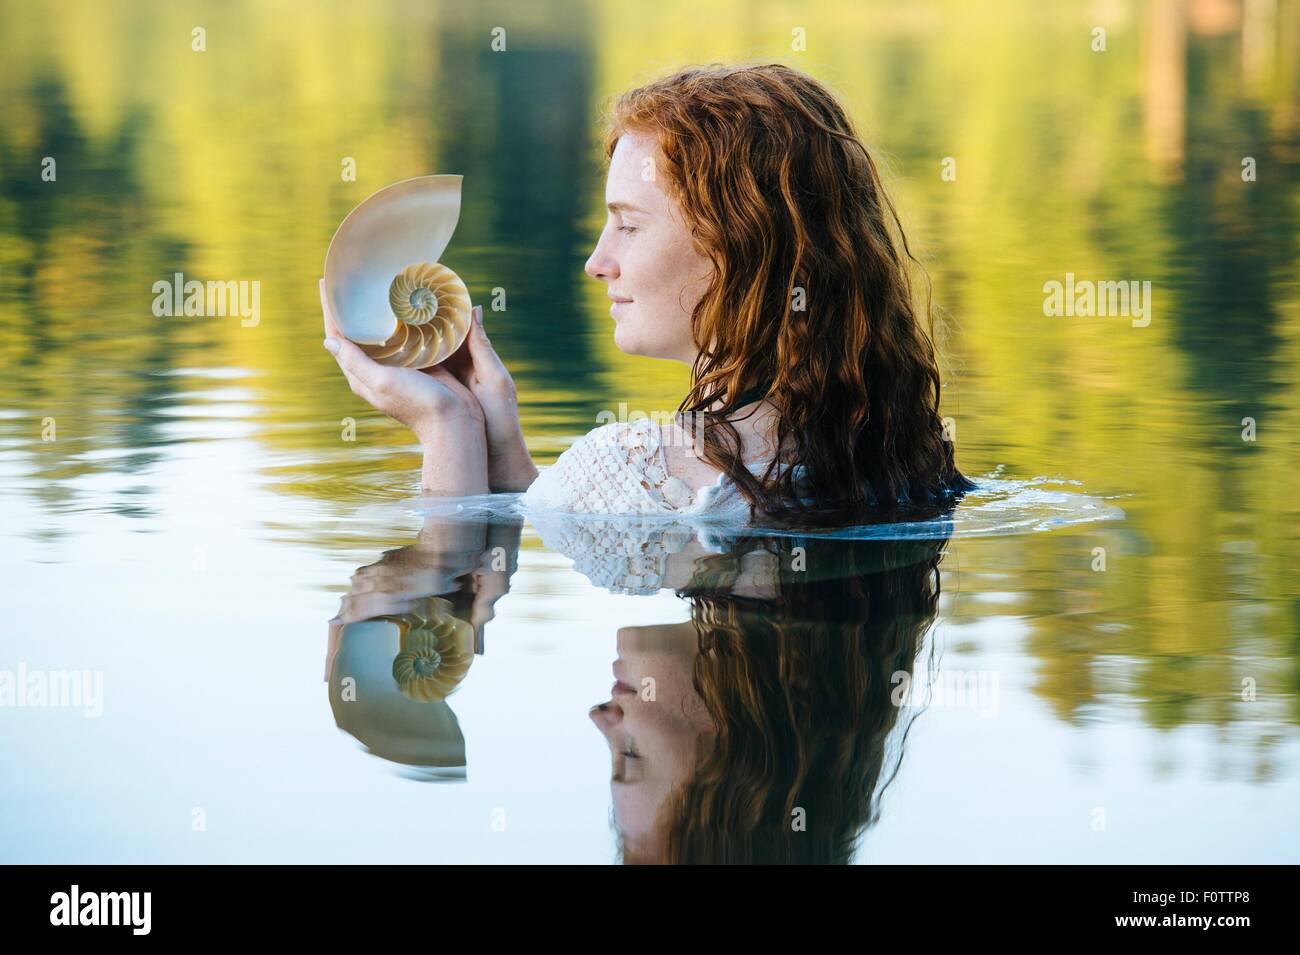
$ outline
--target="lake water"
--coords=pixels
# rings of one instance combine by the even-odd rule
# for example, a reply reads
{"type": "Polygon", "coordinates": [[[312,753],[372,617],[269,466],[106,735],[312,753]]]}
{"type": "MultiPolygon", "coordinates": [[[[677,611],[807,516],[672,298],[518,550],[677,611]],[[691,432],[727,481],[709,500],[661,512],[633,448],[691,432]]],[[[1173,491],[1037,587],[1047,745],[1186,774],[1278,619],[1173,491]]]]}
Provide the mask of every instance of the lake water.
{"type": "Polygon", "coordinates": [[[684,858],[781,857],[868,862],[1300,862],[1300,503],[1300,4],[1289,2],[1052,5],[933,3],[898,10],[861,4],[664,3],[630,19],[618,3],[363,4],[19,4],[0,10],[0,705],[0,861],[606,862],[655,857],[669,841],[684,858]],[[597,115],[603,99],[680,63],[745,58],[790,61],[834,87],[882,158],[944,314],[945,401],[961,468],[982,485],[949,519],[854,540],[522,515],[510,495],[461,502],[419,499],[419,452],[409,434],[353,397],[321,343],[317,282],[332,230],[353,205],[390,181],[437,172],[465,175],[462,217],[445,259],[484,304],[501,288],[507,307],[484,318],[516,380],[530,449],[543,465],[607,414],[671,412],[687,389],[686,368],[622,355],[614,347],[604,288],[581,272],[603,218],[597,115]],[[256,317],[155,317],[153,283],[174,277],[260,283],[256,317]],[[1044,285],[1070,281],[1150,281],[1148,318],[1047,315],[1044,285]],[[507,50],[490,49],[493,27],[506,28],[507,50]]]}

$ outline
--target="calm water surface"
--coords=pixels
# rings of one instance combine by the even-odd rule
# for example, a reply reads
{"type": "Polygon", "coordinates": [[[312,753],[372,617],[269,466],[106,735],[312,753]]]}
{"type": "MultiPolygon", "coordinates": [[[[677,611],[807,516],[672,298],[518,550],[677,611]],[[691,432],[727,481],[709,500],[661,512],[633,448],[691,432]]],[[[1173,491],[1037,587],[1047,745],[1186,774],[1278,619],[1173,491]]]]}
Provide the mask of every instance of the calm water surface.
{"type": "Polygon", "coordinates": [[[743,805],[758,806],[755,851],[860,861],[1300,862],[1300,609],[1297,471],[1300,457],[1300,4],[919,5],[905,14],[858,3],[810,5],[658,3],[633,32],[615,3],[558,3],[545,15],[503,5],[374,4],[357,13],[305,4],[47,4],[0,11],[0,425],[0,861],[613,861],[651,856],[669,827],[692,858],[734,858],[743,805]],[[581,273],[603,217],[597,114],[604,98],[682,62],[744,57],[792,61],[835,87],[886,165],[944,314],[945,412],[955,423],[959,464],[985,488],[948,520],[859,541],[522,516],[511,500],[420,501],[418,451],[407,433],[358,402],[322,348],[316,282],[332,230],[355,203],[390,181],[436,172],[465,174],[462,219],[445,259],[482,303],[503,288],[507,309],[485,316],[495,345],[515,374],[534,457],[546,464],[605,412],[670,412],[686,389],[686,368],[624,356],[614,348],[603,288],[581,273]],[[259,319],[154,317],[153,282],[185,277],[261,283],[259,319]],[[1043,284],[1076,279],[1152,282],[1151,319],[1045,317],[1043,284]],[[39,705],[30,688],[66,671],[91,674],[80,706],[39,705]],[[505,24],[509,50],[489,50],[489,28],[505,24]],[[807,29],[807,52],[790,53],[792,27],[807,29]],[[1088,46],[1095,25],[1109,31],[1104,54],[1088,46]],[[189,48],[194,25],[207,29],[206,52],[189,48]]]}

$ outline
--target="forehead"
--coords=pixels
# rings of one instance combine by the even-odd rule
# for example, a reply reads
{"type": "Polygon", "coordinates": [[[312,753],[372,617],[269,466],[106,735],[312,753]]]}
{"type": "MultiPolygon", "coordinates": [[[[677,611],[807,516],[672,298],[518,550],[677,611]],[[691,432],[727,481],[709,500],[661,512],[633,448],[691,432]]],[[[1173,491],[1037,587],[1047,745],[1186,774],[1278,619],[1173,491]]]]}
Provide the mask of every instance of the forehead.
{"type": "Polygon", "coordinates": [[[620,136],[612,154],[606,184],[606,203],[623,202],[641,206],[649,210],[660,209],[666,204],[667,198],[657,181],[658,175],[657,163],[659,155],[658,144],[651,135],[639,132],[626,132],[620,136]]]}

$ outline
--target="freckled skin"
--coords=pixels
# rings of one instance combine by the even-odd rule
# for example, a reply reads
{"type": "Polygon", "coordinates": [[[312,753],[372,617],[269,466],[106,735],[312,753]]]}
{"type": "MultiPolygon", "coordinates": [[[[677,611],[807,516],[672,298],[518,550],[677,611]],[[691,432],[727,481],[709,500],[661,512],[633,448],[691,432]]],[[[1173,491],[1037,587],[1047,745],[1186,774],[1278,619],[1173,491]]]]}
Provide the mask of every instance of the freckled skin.
{"type": "Polygon", "coordinates": [[[633,300],[619,308],[616,318],[615,343],[625,353],[692,363],[698,350],[691,336],[690,318],[712,275],[712,263],[695,249],[681,212],[655,178],[649,181],[642,173],[659,161],[658,148],[652,137],[630,132],[620,138],[612,155],[606,186],[606,203],[625,203],[639,208],[610,212],[598,242],[585,267],[588,274],[606,283],[612,295],[633,300]]]}
{"type": "MultiPolygon", "coordinates": [[[[643,171],[660,168],[658,147],[652,135],[628,131],[619,138],[611,159],[606,186],[606,204],[620,207],[609,211],[604,228],[584,270],[607,285],[610,295],[631,301],[616,307],[614,336],[617,347],[626,354],[680,361],[692,366],[699,350],[691,334],[691,315],[712,277],[712,262],[695,248],[679,204],[661,187],[658,174],[649,179],[643,171]]],[[[697,456],[690,434],[675,426],[665,426],[664,438],[669,471],[694,489],[714,482],[720,472],[697,456]]],[[[778,411],[771,402],[763,401],[752,416],[734,422],[742,440],[742,456],[752,461],[771,456],[771,433],[778,411]]],[[[737,417],[749,416],[752,406],[746,406],[737,417]]]]}

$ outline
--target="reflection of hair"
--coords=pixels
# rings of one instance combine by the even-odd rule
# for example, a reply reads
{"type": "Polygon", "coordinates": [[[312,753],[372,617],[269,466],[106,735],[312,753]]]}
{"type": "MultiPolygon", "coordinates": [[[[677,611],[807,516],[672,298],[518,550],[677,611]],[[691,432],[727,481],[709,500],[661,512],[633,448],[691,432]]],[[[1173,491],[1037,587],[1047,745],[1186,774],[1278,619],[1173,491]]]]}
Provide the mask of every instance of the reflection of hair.
{"type": "Polygon", "coordinates": [[[778,596],[772,601],[731,596],[713,588],[685,588],[700,640],[694,682],[717,732],[701,739],[697,764],[685,783],[670,796],[661,817],[667,832],[667,862],[766,863],[848,862],[859,833],[877,819],[879,795],[898,769],[885,773],[885,743],[900,714],[891,697],[893,673],[911,670],[937,608],[942,541],[920,542],[820,541],[805,549],[810,563],[805,584],[784,573],[778,596]]]}
{"type": "Polygon", "coordinates": [[[873,161],[839,104],[819,82],[787,66],[691,68],[624,94],[613,104],[605,146],[607,158],[625,131],[645,131],[657,137],[669,189],[685,216],[699,250],[713,261],[714,277],[691,317],[699,349],[690,392],[679,409],[703,437],[702,456],[732,478],[748,501],[774,522],[850,523],[865,511],[941,499],[974,486],[957,470],[939,415],[940,379],[933,347],[914,305],[908,262],[919,270],[873,161]],[[808,485],[798,489],[791,469],[757,478],[742,461],[739,435],[723,413],[704,409],[770,381],[769,398],[781,408],[778,438],[787,462],[806,466],[808,485]]]}

